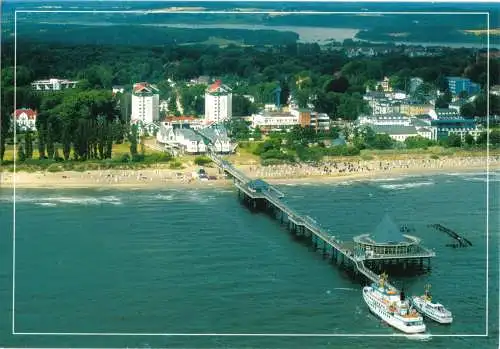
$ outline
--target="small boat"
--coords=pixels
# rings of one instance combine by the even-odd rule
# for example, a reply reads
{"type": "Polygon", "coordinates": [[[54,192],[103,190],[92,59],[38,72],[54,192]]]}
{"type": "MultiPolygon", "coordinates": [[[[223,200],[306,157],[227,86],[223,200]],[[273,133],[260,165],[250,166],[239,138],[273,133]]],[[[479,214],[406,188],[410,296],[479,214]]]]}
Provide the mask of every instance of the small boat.
{"type": "Polygon", "coordinates": [[[452,313],[448,310],[441,304],[432,302],[432,297],[429,291],[431,286],[429,284],[425,286],[425,291],[424,295],[420,296],[416,296],[412,298],[412,303],[415,308],[424,315],[433,320],[439,323],[443,324],[447,324],[452,323],[453,320],[452,313]]]}
{"type": "Polygon", "coordinates": [[[396,289],[388,287],[385,283],[387,279],[387,274],[382,274],[378,283],[374,283],[370,286],[363,287],[363,297],[371,312],[376,315],[389,325],[405,333],[412,334],[425,332],[426,328],[422,317],[416,310],[412,308],[408,300],[405,299],[404,292],[399,293],[396,289]]]}

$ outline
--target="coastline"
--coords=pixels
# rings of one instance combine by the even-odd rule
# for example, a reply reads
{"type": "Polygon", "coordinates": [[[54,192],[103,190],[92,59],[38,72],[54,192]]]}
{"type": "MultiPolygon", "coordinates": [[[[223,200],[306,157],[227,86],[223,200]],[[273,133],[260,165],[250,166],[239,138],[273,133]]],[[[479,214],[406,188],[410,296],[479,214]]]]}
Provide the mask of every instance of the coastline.
{"type": "MultiPolygon", "coordinates": [[[[97,188],[110,189],[125,189],[212,188],[232,187],[232,181],[219,173],[217,168],[205,167],[206,174],[218,178],[210,180],[201,180],[193,177],[193,173],[199,168],[192,167],[183,170],[157,169],[135,170],[110,170],[77,172],[73,171],[53,172],[16,172],[15,188],[34,189],[93,189],[97,188]]],[[[396,162],[391,162],[389,166],[378,169],[374,168],[366,171],[361,167],[356,171],[329,173],[313,172],[309,171],[288,173],[278,166],[273,168],[268,172],[262,173],[263,168],[246,165],[237,166],[251,178],[262,178],[271,184],[282,185],[290,184],[313,183],[324,184],[351,181],[397,178],[408,176],[423,176],[457,172],[461,173],[474,172],[486,173],[486,162],[480,161],[469,164],[465,164],[459,161],[451,164],[442,163],[437,167],[426,167],[419,164],[409,167],[402,166],[398,167],[394,166],[396,162]]],[[[0,172],[0,189],[14,189],[14,174],[9,172],[0,172]]],[[[490,172],[500,171],[500,162],[496,159],[490,163],[490,172]]]]}

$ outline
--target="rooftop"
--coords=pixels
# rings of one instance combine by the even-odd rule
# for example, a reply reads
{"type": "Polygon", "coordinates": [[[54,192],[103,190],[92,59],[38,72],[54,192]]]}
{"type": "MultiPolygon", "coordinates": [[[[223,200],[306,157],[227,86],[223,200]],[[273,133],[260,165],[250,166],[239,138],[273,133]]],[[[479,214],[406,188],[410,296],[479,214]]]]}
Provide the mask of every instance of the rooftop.
{"type": "Polygon", "coordinates": [[[150,84],[147,82],[138,82],[140,83],[135,83],[133,87],[133,93],[151,93],[158,92],[158,89],[154,86],[150,84]]]}
{"type": "Polygon", "coordinates": [[[29,119],[35,119],[37,115],[37,112],[31,109],[26,108],[22,108],[20,109],[16,109],[15,112],[15,117],[16,119],[20,117],[24,112],[28,118],[29,119]]]}
{"type": "Polygon", "coordinates": [[[417,134],[417,130],[416,130],[415,126],[390,125],[372,125],[374,126],[370,126],[376,134],[377,133],[385,133],[391,135],[400,135],[417,134]]]}
{"type": "Polygon", "coordinates": [[[376,242],[383,243],[395,243],[406,242],[406,239],[397,226],[391,219],[388,214],[385,214],[382,220],[377,226],[374,231],[371,235],[372,239],[376,242]]]}
{"type": "Polygon", "coordinates": [[[201,136],[200,136],[193,131],[193,130],[185,128],[180,128],[175,130],[176,134],[180,134],[181,135],[186,139],[193,141],[197,141],[201,142],[202,140],[201,136]]]}
{"type": "Polygon", "coordinates": [[[268,190],[269,188],[269,184],[263,180],[261,179],[256,179],[248,182],[248,187],[254,190],[259,191],[268,190]]]}

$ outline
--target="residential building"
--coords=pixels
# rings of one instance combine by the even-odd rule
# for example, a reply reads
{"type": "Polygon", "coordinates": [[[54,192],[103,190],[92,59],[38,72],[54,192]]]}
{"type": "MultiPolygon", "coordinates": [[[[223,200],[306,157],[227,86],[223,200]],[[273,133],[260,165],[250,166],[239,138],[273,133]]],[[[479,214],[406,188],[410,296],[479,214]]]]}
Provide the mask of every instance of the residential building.
{"type": "Polygon", "coordinates": [[[497,96],[500,96],[500,85],[494,85],[490,87],[490,94],[497,96]]]}
{"type": "Polygon", "coordinates": [[[124,93],[125,89],[123,86],[112,86],[112,92],[113,94],[120,93],[124,93]]]}
{"type": "Polygon", "coordinates": [[[425,114],[427,114],[434,108],[433,105],[429,104],[413,103],[409,101],[405,102],[403,102],[400,106],[400,112],[401,114],[405,114],[409,116],[415,116],[425,114]]]}
{"type": "Polygon", "coordinates": [[[463,142],[467,134],[472,135],[476,140],[480,133],[484,131],[483,129],[478,127],[474,119],[466,119],[462,117],[459,116],[455,117],[443,117],[431,121],[431,125],[437,127],[437,139],[444,139],[453,134],[459,135],[463,142]]]}
{"type": "Polygon", "coordinates": [[[160,100],[159,103],[159,111],[166,112],[168,112],[168,101],[166,100],[160,100]]]}
{"type": "Polygon", "coordinates": [[[259,113],[252,115],[252,120],[251,127],[254,128],[259,127],[260,130],[265,133],[273,131],[279,131],[283,130],[290,129],[294,126],[299,125],[299,113],[292,114],[291,112],[267,111],[263,111],[259,113]]]}
{"type": "Polygon", "coordinates": [[[390,125],[373,125],[369,127],[372,128],[375,133],[380,134],[388,134],[392,139],[400,142],[404,142],[408,137],[415,137],[419,135],[419,134],[414,126],[390,125]]]}
{"type": "Polygon", "coordinates": [[[146,133],[149,135],[156,135],[159,129],[159,125],[155,123],[147,123],[141,120],[135,119],[136,120],[131,120],[131,125],[137,125],[139,135],[143,135],[146,133]]]}
{"type": "Polygon", "coordinates": [[[197,131],[206,141],[206,143],[211,145],[209,147],[211,151],[222,154],[228,154],[233,152],[238,144],[233,144],[227,134],[226,130],[223,126],[217,125],[218,126],[213,125],[215,126],[202,128],[197,131]]]}
{"type": "Polygon", "coordinates": [[[36,126],[37,112],[31,109],[25,108],[20,109],[16,109],[13,115],[17,129],[23,132],[28,131],[36,131],[36,126]]]}
{"type": "Polygon", "coordinates": [[[410,79],[410,83],[409,90],[410,93],[414,93],[420,85],[422,85],[424,81],[420,78],[418,77],[414,77],[410,79]]]}
{"type": "Polygon", "coordinates": [[[412,118],[411,121],[411,125],[415,127],[419,135],[425,138],[435,141],[437,140],[437,127],[433,126],[432,126],[430,117],[426,119],[412,118]]]}
{"type": "Polygon", "coordinates": [[[187,85],[208,85],[210,81],[210,77],[205,75],[201,76],[197,77],[199,78],[191,79],[189,84],[187,85]]]}
{"type": "Polygon", "coordinates": [[[222,84],[221,80],[217,80],[217,81],[208,87],[205,92],[205,122],[207,123],[224,121],[230,119],[232,116],[232,94],[231,89],[227,86],[222,84]]]}
{"type": "Polygon", "coordinates": [[[456,111],[456,113],[460,114],[460,110],[463,105],[467,103],[463,100],[458,100],[449,104],[448,109],[456,111]]]}
{"type": "Polygon", "coordinates": [[[192,129],[186,128],[174,128],[168,125],[162,124],[156,136],[158,144],[166,148],[173,149],[177,152],[192,154],[197,154],[206,153],[207,147],[201,136],[195,133],[192,129]]]}
{"type": "Polygon", "coordinates": [[[433,119],[446,118],[455,118],[459,116],[459,114],[456,110],[448,108],[434,108],[436,109],[432,109],[428,112],[429,116],[433,119]]]}
{"type": "Polygon", "coordinates": [[[79,81],[74,81],[63,79],[52,78],[47,80],[38,80],[31,83],[32,88],[38,91],[54,91],[71,88],[75,88],[79,81]]]}
{"type": "Polygon", "coordinates": [[[370,91],[363,96],[363,99],[368,102],[368,104],[372,111],[372,114],[382,114],[399,113],[400,109],[401,101],[393,98],[393,94],[376,91],[370,91]]]}
{"type": "Polygon", "coordinates": [[[162,124],[166,126],[170,126],[175,129],[178,128],[189,128],[195,130],[204,127],[203,120],[203,119],[196,118],[191,116],[180,116],[176,117],[167,117],[163,122],[162,120],[162,124]]]}
{"type": "Polygon", "coordinates": [[[410,118],[402,114],[394,113],[392,114],[366,115],[360,115],[357,121],[358,125],[362,126],[363,125],[386,126],[411,126],[410,118]]]}
{"type": "Polygon", "coordinates": [[[376,84],[376,88],[378,91],[379,86],[381,87],[384,92],[392,92],[392,87],[390,86],[389,79],[388,77],[384,77],[384,79],[376,84]]]}
{"type": "Polygon", "coordinates": [[[134,84],[132,94],[132,109],[131,122],[140,121],[144,124],[150,124],[159,120],[159,90],[155,86],[145,82],[142,82],[134,84]]]}
{"type": "Polygon", "coordinates": [[[464,91],[469,95],[475,94],[480,91],[480,85],[472,82],[470,79],[461,77],[447,77],[448,87],[452,95],[458,95],[464,91]]]}
{"type": "Polygon", "coordinates": [[[311,112],[310,117],[310,127],[314,128],[317,131],[323,130],[326,131],[330,129],[330,120],[329,116],[325,113],[323,113],[311,112]]]}

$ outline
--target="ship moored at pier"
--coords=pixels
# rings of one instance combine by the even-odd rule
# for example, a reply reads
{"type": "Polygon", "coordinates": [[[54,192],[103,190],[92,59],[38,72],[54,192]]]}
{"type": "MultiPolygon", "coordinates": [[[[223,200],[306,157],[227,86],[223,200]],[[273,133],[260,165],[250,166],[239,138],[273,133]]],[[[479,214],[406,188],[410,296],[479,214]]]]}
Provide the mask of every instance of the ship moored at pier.
{"type": "Polygon", "coordinates": [[[389,325],[405,333],[410,334],[423,333],[426,329],[422,316],[412,307],[409,301],[405,299],[404,292],[398,292],[395,288],[386,286],[387,274],[382,274],[378,283],[374,283],[370,286],[365,286],[362,291],[363,297],[371,312],[376,315],[389,325]]]}

